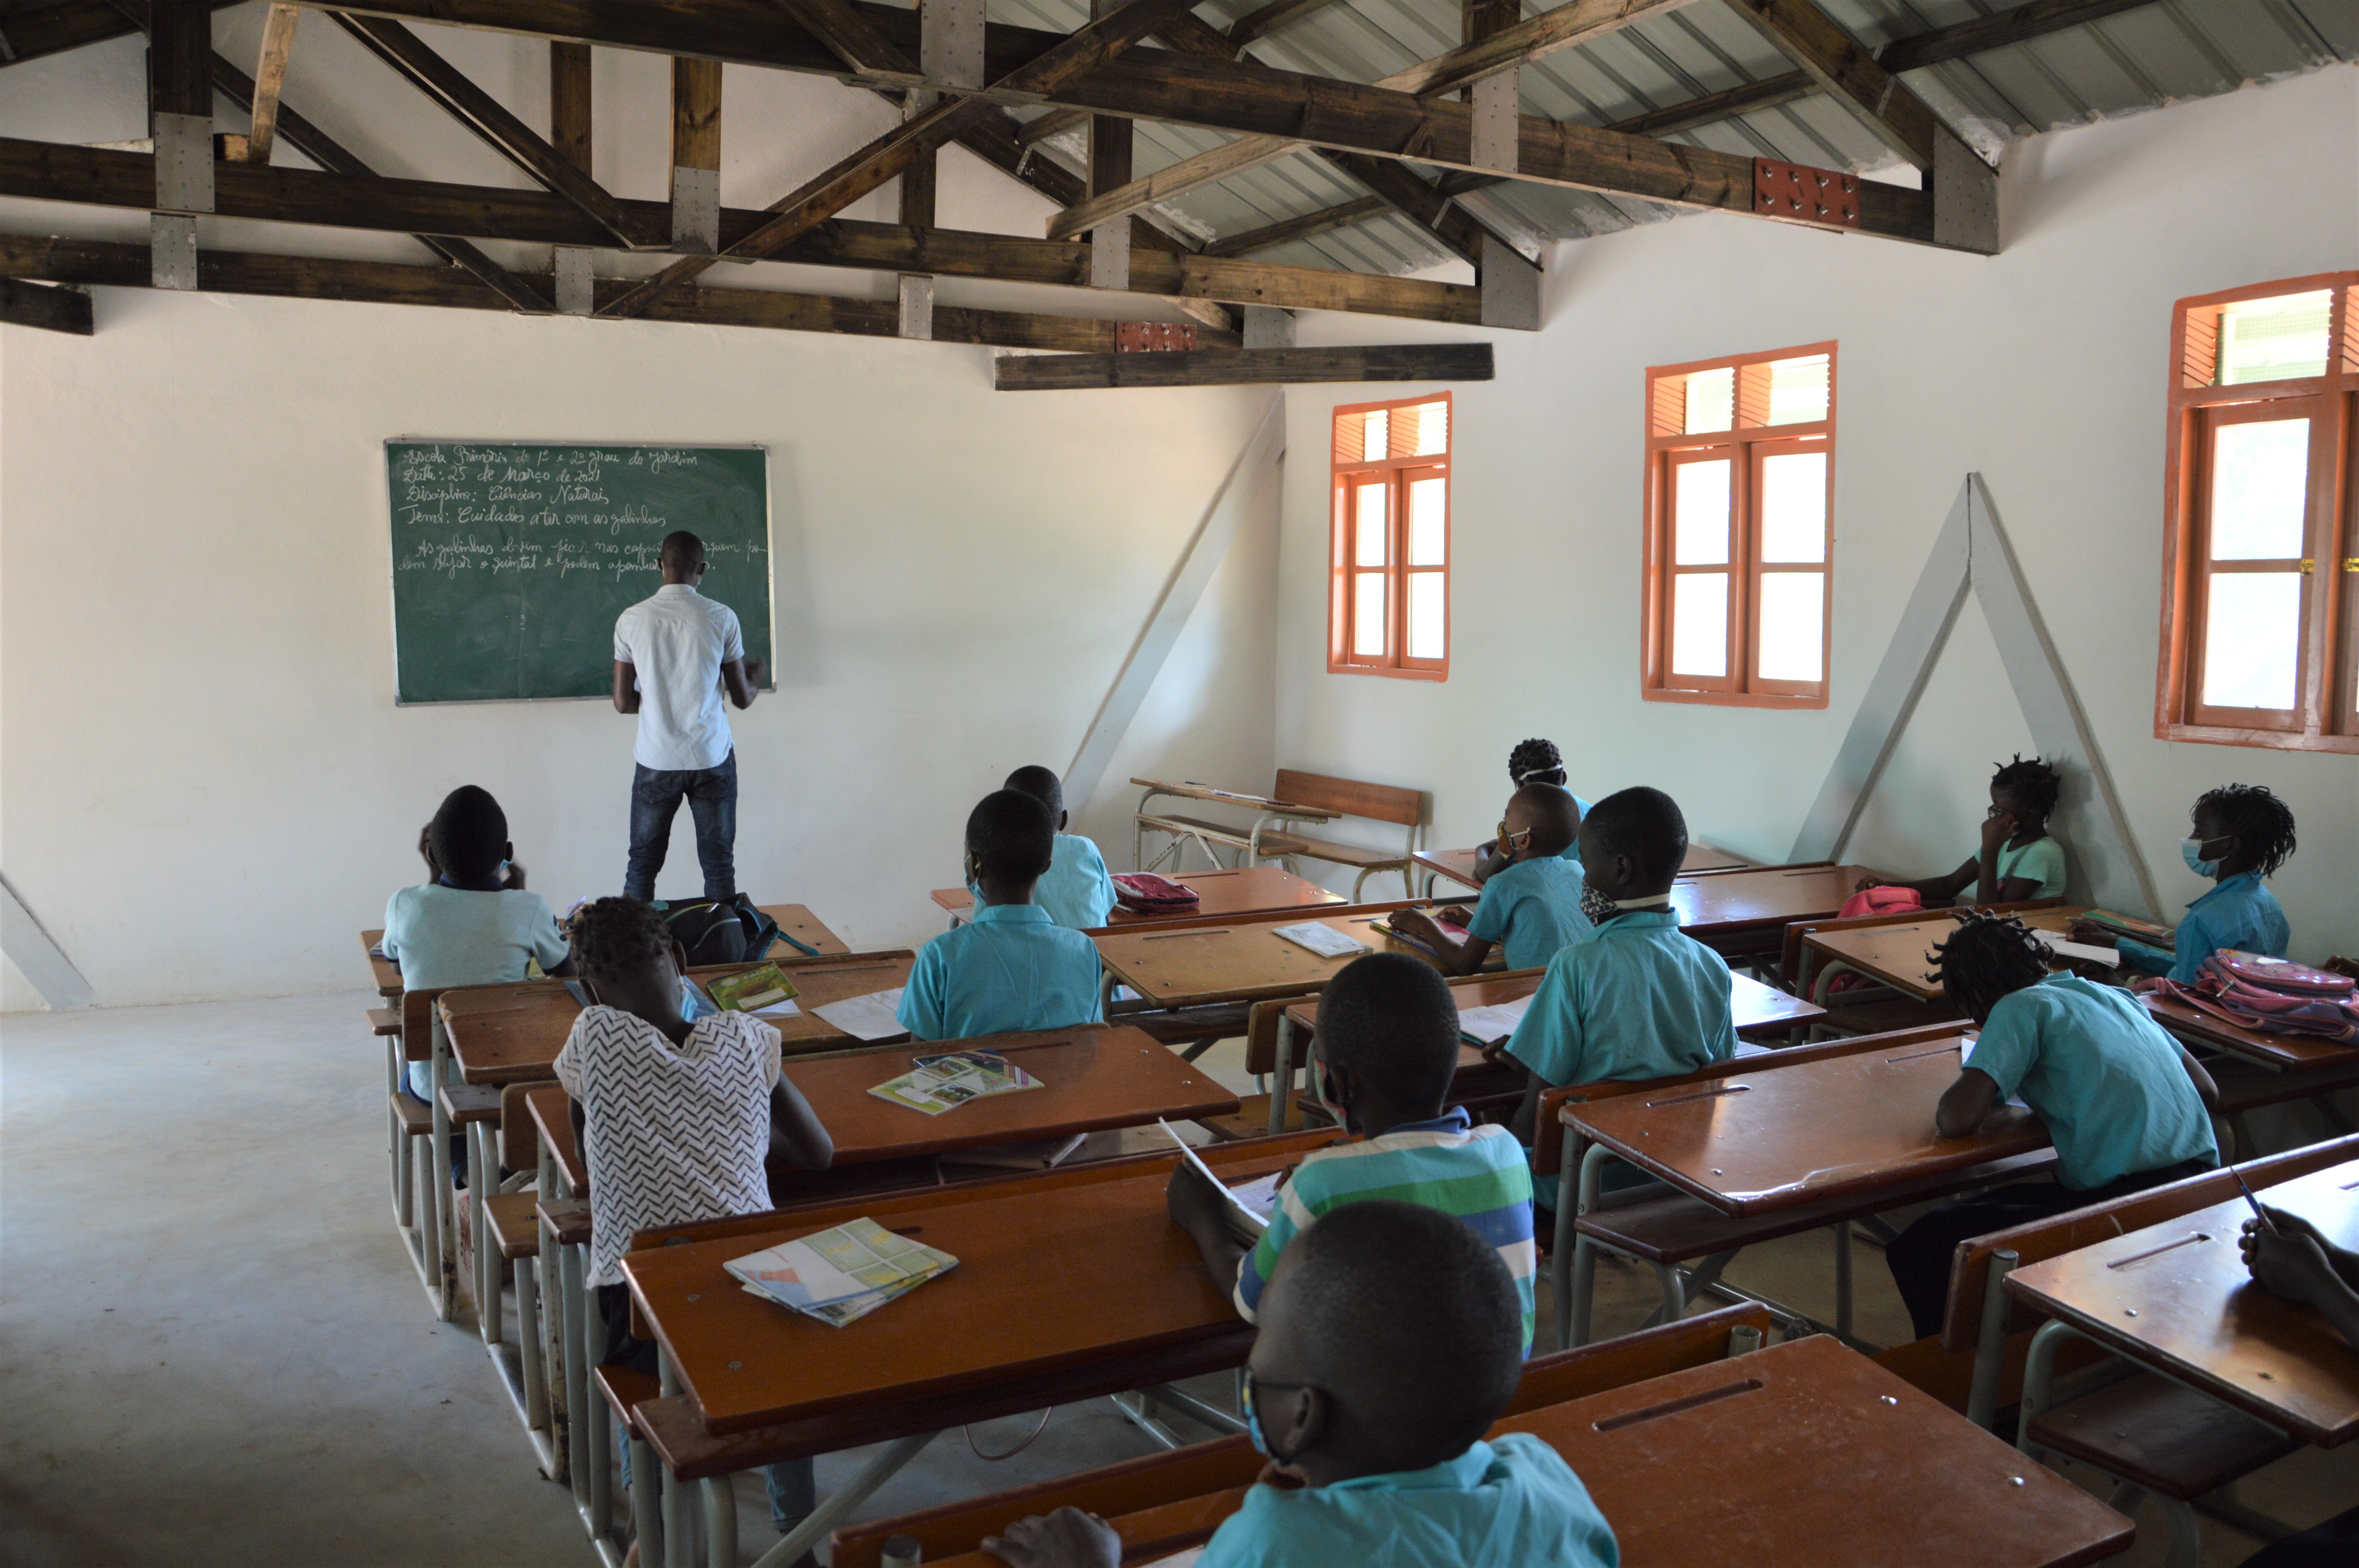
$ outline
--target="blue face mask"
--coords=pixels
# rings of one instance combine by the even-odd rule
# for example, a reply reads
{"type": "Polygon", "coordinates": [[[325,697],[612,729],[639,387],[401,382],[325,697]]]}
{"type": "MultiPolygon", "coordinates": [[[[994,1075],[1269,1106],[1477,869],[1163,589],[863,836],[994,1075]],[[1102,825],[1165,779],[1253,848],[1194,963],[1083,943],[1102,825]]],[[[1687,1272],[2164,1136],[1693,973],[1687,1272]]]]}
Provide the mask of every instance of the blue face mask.
{"type": "Polygon", "coordinates": [[[682,997],[681,1014],[684,1022],[693,1022],[701,1017],[714,1014],[716,1010],[706,1003],[701,992],[686,977],[681,978],[682,997]]]}
{"type": "Polygon", "coordinates": [[[1255,1379],[1248,1369],[1243,1381],[1242,1391],[1242,1402],[1247,1423],[1249,1439],[1256,1451],[1268,1457],[1276,1458],[1268,1446],[1259,1421],[1255,1395],[1255,1379]]]}
{"type": "Polygon", "coordinates": [[[2201,850],[2207,841],[2191,838],[2181,841],[2182,859],[2189,869],[2207,880],[2217,879],[2220,861],[2202,859],[2201,850]]]}

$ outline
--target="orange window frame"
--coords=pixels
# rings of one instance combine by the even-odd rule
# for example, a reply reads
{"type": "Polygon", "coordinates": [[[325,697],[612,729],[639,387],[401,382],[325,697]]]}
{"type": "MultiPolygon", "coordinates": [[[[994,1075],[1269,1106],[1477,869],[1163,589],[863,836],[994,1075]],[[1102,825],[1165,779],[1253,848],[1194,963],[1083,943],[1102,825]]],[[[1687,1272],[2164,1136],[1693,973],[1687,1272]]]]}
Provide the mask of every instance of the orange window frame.
{"type": "Polygon", "coordinates": [[[1452,558],[1451,458],[1456,437],[1453,396],[1447,392],[1334,408],[1331,470],[1331,571],[1329,674],[1378,675],[1408,679],[1447,680],[1451,641],[1450,578],[1452,558]],[[1411,487],[1439,480],[1442,508],[1440,562],[1411,562],[1411,487]],[[1410,655],[1408,613],[1413,595],[1432,590],[1440,594],[1443,648],[1439,657],[1410,655]],[[1415,453],[1416,438],[1394,411],[1441,406],[1445,434],[1440,453],[1415,453]],[[1369,459],[1361,441],[1367,414],[1386,414],[1386,457],[1369,459]],[[1358,452],[1346,457],[1347,432],[1358,452]],[[1381,598],[1380,607],[1369,605],[1371,589],[1381,598]],[[1379,540],[1382,559],[1368,559],[1379,540]],[[1421,581],[1439,582],[1438,589],[1421,589],[1421,581]]]}
{"type": "Polygon", "coordinates": [[[2287,279],[2181,299],[2172,312],[2164,498],[2164,559],[2155,734],[2168,740],[2304,751],[2359,752],[2359,479],[2354,472],[2359,425],[2359,271],[2287,279]],[[2310,421],[2301,557],[2220,562],[2211,560],[2209,492],[2216,438],[2224,427],[2270,418],[2310,421]],[[2212,583],[2223,575],[2271,570],[2300,576],[2294,702],[2287,708],[2214,707],[2201,701],[2212,583]],[[2324,374],[2214,385],[2223,312],[2245,301],[2330,291],[2324,374]]]}
{"type": "Polygon", "coordinates": [[[1838,344],[1829,341],[1650,369],[1647,372],[1645,514],[1641,631],[1641,697],[1647,700],[1786,708],[1824,708],[1829,703],[1833,592],[1835,428],[1838,391],[1838,344]],[[1762,470],[1769,457],[1824,453],[1826,492],[1822,554],[1817,562],[1780,562],[1763,559],[1762,470]],[[1767,677],[1760,672],[1760,611],[1767,577],[1788,572],[1821,573],[1820,677],[1812,681],[1767,677]],[[1672,605],[1682,577],[1716,575],[1727,580],[1724,673],[1716,676],[1671,671],[1672,605]],[[1676,559],[1680,470],[1692,462],[1728,462],[1728,546],[1723,562],[1680,565],[1676,559]],[[1828,406],[1823,420],[1769,425],[1768,368],[1773,362],[1821,355],[1827,358],[1828,406]],[[1732,428],[1690,434],[1685,430],[1686,390],[1690,377],[1724,370],[1734,373],[1732,428]]]}

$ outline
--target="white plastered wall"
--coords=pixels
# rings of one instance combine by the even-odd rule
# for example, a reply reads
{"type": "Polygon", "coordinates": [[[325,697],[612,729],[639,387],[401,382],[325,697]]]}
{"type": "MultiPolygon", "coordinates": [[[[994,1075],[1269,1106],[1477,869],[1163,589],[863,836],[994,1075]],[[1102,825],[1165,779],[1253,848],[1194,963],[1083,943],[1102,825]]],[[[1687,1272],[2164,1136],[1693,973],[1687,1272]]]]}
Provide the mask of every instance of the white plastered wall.
{"type": "MultiPolygon", "coordinates": [[[[1711,215],[1560,247],[1551,260],[1540,334],[1497,333],[1498,380],[1455,389],[1452,674],[1444,685],[1325,674],[1326,469],[1331,408],[1383,390],[1292,391],[1277,689],[1280,763],[1425,788],[1435,794],[1434,843],[1473,843],[1498,819],[1508,747],[1528,734],[1557,739],[1584,796],[1649,783],[1677,795],[1695,834],[1759,858],[1786,854],[1966,472],[1983,472],[2174,917],[2203,886],[2179,863],[2188,806],[2203,789],[2233,781],[2268,784],[2292,804],[2302,849],[2273,884],[2290,914],[2298,957],[2359,954],[2359,757],[2161,742],[2151,734],[2159,593],[2168,321],[2178,297],[2359,263],[2359,71],[2339,66],[2280,83],[2038,138],[2010,149],[2004,185],[2005,252],[1990,259],[1711,215]],[[1637,681],[1644,371],[1647,366],[1833,339],[1840,342],[1832,701],[1825,711],[1783,712],[1644,702],[1637,681]]],[[[1973,848],[1991,764],[2032,746],[1979,610],[1970,604],[1851,848],[1852,857],[1911,876],[1955,867],[1973,848]]],[[[1367,323],[1320,320],[1304,341],[1368,341],[1367,323]]],[[[1378,329],[1392,340],[1461,335],[1378,329]]]]}

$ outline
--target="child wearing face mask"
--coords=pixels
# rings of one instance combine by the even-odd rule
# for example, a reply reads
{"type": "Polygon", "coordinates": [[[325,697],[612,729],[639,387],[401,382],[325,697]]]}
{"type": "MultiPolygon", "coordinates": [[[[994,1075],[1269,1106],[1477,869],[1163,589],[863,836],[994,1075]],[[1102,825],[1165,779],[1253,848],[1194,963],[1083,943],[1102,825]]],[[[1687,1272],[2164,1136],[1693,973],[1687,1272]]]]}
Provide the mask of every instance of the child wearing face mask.
{"type": "Polygon", "coordinates": [[[1506,1128],[1473,1125],[1464,1108],[1443,1108],[1459,1056],[1457,1010],[1447,985],[1430,966],[1406,954],[1361,957],[1338,973],[1321,996],[1311,1068],[1316,1094],[1337,1122],[1360,1138],[1307,1154],[1281,1186],[1270,1224],[1248,1248],[1228,1227],[1225,1202],[1191,1163],[1177,1166],[1167,1194],[1171,1217],[1196,1240],[1210,1275],[1247,1321],[1256,1321],[1265,1289],[1290,1244],[1321,1217],[1345,1206],[1379,1198],[1412,1203],[1452,1216],[1494,1248],[1519,1292],[1522,1347],[1527,1354],[1533,1334],[1535,1252],[1530,1172],[1521,1147],[1506,1128]]]}
{"type": "Polygon", "coordinates": [[[1033,902],[1035,886],[1053,862],[1055,823],[1048,806],[1037,796],[1004,788],[979,802],[966,823],[966,876],[976,900],[968,922],[931,940],[919,952],[903,994],[897,1020],[919,1041],[955,1039],[1008,1032],[1058,1029],[1103,1021],[1102,968],[1096,948],[1087,935],[1054,924],[1049,913],[1033,902]]]}
{"type": "Polygon", "coordinates": [[[2213,881],[2215,887],[2190,903],[2177,931],[2175,952],[2168,952],[2076,922],[2073,939],[2118,949],[2125,968],[2147,976],[2164,976],[2182,983],[2192,983],[2214,951],[2232,949],[2280,957],[2287,954],[2291,933],[2282,907],[2262,881],[2276,872],[2296,849],[2295,823],[2289,808],[2266,786],[2234,784],[2205,793],[2191,809],[2192,832],[2180,845],[2185,864],[2197,875],[2213,881]]]}

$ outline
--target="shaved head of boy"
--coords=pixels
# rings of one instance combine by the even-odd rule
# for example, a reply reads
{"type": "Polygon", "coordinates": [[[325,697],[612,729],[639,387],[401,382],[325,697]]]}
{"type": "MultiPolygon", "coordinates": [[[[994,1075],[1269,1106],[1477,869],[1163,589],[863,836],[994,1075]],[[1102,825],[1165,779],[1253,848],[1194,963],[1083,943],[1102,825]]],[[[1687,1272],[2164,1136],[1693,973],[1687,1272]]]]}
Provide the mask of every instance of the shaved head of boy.
{"type": "Polygon", "coordinates": [[[1614,900],[1652,897],[1668,892],[1678,875],[1689,843],[1683,815],[1671,796],[1652,787],[1640,786],[1621,791],[1596,803],[1580,826],[1582,860],[1589,884],[1599,895],[1614,900]]]}
{"type": "Polygon", "coordinates": [[[1522,786],[1509,798],[1504,825],[1512,839],[1524,840],[1515,845],[1514,855],[1518,860],[1559,857],[1572,845],[1579,835],[1582,818],[1573,796],[1560,784],[1539,784],[1522,786]]]}
{"type": "Polygon", "coordinates": [[[1037,798],[1048,808],[1059,829],[1062,829],[1068,816],[1062,798],[1060,780],[1049,767],[1036,764],[1020,767],[1010,773],[1003,783],[1003,789],[1020,792],[1037,798]]]}
{"type": "Polygon", "coordinates": [[[696,584],[708,566],[705,549],[700,537],[690,531],[681,530],[669,533],[659,545],[658,557],[665,582],[669,584],[696,584]]]}
{"type": "Polygon", "coordinates": [[[1456,1070],[1459,1030],[1457,1007],[1447,984],[1433,966],[1406,953],[1376,953],[1355,958],[1321,993],[1314,1045],[1319,1096],[1340,1110],[1351,1130],[1373,1136],[1404,1121],[1425,1120],[1439,1115],[1456,1070]]]}
{"type": "Polygon", "coordinates": [[[1053,857],[1054,816],[1038,798],[1017,790],[1003,789],[985,796],[972,811],[964,830],[971,875],[991,903],[1028,902],[1033,883],[1048,870],[1053,857]]]}

